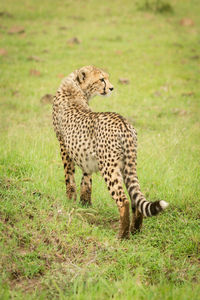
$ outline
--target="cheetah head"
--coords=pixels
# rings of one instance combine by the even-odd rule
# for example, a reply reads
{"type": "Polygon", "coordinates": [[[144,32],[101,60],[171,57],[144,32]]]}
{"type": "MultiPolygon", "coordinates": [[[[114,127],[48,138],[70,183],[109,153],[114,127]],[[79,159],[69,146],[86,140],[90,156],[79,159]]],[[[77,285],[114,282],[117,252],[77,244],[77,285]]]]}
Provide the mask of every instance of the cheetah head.
{"type": "Polygon", "coordinates": [[[78,70],[76,79],[79,85],[87,97],[89,99],[97,95],[108,96],[112,92],[114,88],[112,84],[108,81],[109,75],[102,70],[93,66],[85,66],[78,70]]]}

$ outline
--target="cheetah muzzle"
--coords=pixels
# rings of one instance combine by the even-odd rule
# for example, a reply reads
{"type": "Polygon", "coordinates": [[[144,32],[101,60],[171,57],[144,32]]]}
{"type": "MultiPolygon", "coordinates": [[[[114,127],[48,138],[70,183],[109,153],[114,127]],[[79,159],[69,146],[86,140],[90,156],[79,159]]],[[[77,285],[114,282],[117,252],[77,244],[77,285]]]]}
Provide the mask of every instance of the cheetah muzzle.
{"type": "Polygon", "coordinates": [[[99,171],[103,177],[106,183],[111,196],[115,201],[118,207],[120,218],[119,227],[119,238],[128,238],[130,232],[133,234],[140,230],[142,225],[143,216],[151,216],[156,215],[167,207],[168,203],[162,200],[154,202],[147,201],[141,191],[136,171],[137,147],[137,135],[135,130],[131,124],[124,118],[118,114],[113,112],[103,112],[99,113],[91,111],[89,104],[89,100],[96,95],[109,95],[113,90],[113,86],[109,81],[109,75],[100,69],[93,66],[87,66],[73,72],[63,80],[54,98],[53,107],[53,123],[57,138],[60,144],[61,155],[64,166],[66,189],[67,197],[76,201],[76,188],[74,176],[76,164],[84,171],[81,182],[80,201],[85,205],[91,205],[92,179],[92,173],[99,171]],[[132,214],[131,223],[129,212],[129,201],[123,189],[123,182],[124,182],[129,194],[131,200],[132,214]]]}

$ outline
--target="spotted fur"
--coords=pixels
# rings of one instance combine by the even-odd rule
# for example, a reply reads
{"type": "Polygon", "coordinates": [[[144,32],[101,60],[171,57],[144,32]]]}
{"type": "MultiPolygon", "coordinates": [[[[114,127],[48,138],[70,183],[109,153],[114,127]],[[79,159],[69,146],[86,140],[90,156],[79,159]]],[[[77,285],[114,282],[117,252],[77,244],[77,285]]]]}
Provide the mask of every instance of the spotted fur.
{"type": "Polygon", "coordinates": [[[75,168],[76,164],[82,169],[83,173],[81,184],[80,201],[85,205],[91,205],[92,178],[91,176],[93,172],[100,171],[106,183],[111,196],[115,201],[119,209],[120,219],[119,238],[129,238],[129,232],[134,233],[140,229],[142,225],[143,216],[152,216],[157,214],[167,207],[168,203],[164,201],[148,202],[145,198],[141,191],[136,171],[137,147],[137,135],[135,130],[131,124],[124,118],[117,113],[109,112],[101,112],[103,113],[92,112],[89,106],[89,99],[96,95],[108,95],[114,89],[108,79],[108,74],[97,68],[92,66],[87,66],[75,71],[63,80],[54,98],[53,107],[53,124],[58,140],[60,144],[61,154],[64,166],[67,198],[76,200],[76,187],[74,178],[75,168]],[[123,189],[123,180],[130,196],[132,207],[132,220],[130,223],[129,208],[129,201],[123,189]]]}

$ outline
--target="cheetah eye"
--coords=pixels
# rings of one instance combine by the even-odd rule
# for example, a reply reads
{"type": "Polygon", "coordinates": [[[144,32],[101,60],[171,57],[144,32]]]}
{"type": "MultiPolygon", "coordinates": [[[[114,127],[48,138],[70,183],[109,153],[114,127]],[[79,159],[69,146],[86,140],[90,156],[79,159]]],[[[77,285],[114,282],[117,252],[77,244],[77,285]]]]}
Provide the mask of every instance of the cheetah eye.
{"type": "Polygon", "coordinates": [[[103,82],[105,81],[104,78],[101,78],[100,81],[103,82]]]}

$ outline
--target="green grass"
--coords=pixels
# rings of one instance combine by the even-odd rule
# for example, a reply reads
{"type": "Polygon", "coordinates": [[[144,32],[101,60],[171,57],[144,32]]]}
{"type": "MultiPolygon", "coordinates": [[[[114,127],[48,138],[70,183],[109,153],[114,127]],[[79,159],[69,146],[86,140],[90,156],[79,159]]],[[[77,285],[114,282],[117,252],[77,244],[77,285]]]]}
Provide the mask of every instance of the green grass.
{"type": "MultiPolygon", "coordinates": [[[[7,55],[0,56],[0,142],[0,299],[158,299],[199,299],[200,289],[200,174],[199,170],[200,156],[200,38],[200,1],[164,1],[172,6],[172,11],[160,13],[154,10],[143,10],[137,1],[96,1],[27,0],[15,1],[8,0],[1,3],[0,26],[0,48],[7,50],[7,55]],[[116,92],[109,98],[95,97],[91,103],[93,111],[115,111],[126,117],[138,131],[138,174],[143,192],[150,200],[163,199],[170,203],[169,208],[158,217],[146,219],[142,232],[126,241],[119,241],[116,237],[118,229],[118,212],[99,173],[93,176],[93,208],[82,208],[79,203],[72,203],[66,199],[63,169],[59,153],[59,146],[52,128],[51,105],[41,103],[40,98],[47,93],[54,94],[60,83],[62,74],[67,75],[77,68],[90,63],[108,71],[116,92]],[[12,26],[22,26],[26,32],[21,34],[8,34],[12,26]],[[130,79],[130,85],[122,85],[117,81],[121,76],[130,79]],[[75,36],[81,40],[80,44],[71,45],[66,41],[75,36]],[[40,76],[29,75],[31,68],[40,71],[40,76]],[[189,26],[184,26],[180,21],[185,18],[190,19],[189,26]],[[29,60],[30,55],[39,57],[39,62],[29,60]]],[[[81,171],[76,169],[76,180],[79,194],[81,171]]]]}

